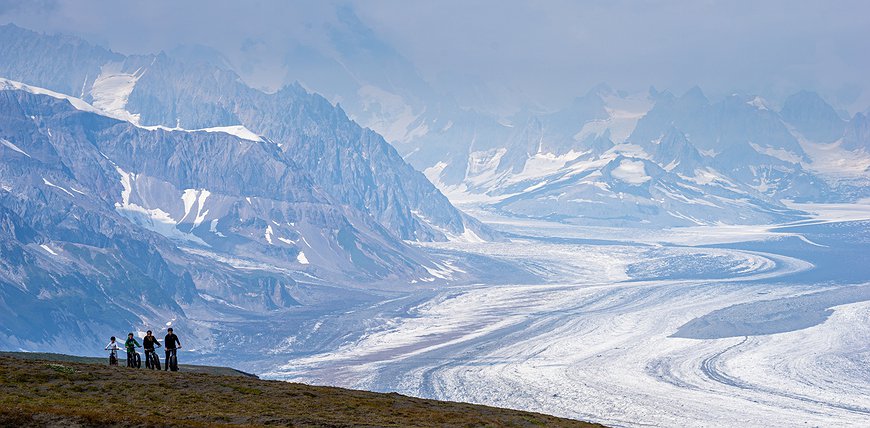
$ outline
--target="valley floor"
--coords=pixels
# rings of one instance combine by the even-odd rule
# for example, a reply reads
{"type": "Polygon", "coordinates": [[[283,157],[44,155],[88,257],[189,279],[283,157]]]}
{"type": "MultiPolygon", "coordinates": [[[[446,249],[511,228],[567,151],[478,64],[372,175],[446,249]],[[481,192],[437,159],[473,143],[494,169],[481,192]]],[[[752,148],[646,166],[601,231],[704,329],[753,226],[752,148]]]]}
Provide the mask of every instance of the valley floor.
{"type": "Polygon", "coordinates": [[[460,257],[485,256],[505,261],[535,275],[539,280],[459,286],[384,301],[363,309],[348,310],[306,333],[311,344],[321,336],[328,345],[316,351],[274,354],[272,369],[257,371],[265,377],[507,407],[621,426],[869,426],[870,422],[870,226],[870,209],[859,205],[848,210],[821,206],[818,219],[778,227],[740,228],[719,227],[684,229],[677,231],[637,231],[596,229],[488,217],[486,221],[511,235],[510,242],[435,245],[433,249],[460,257]],[[356,322],[367,326],[361,334],[341,336],[330,328],[356,322]]]}

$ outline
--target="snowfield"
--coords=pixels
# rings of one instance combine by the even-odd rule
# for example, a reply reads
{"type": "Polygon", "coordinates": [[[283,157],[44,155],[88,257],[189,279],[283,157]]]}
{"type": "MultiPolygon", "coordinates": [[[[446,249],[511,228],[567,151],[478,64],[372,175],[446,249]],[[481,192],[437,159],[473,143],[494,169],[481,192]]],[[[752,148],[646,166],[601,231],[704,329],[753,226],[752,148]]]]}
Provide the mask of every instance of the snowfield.
{"type": "Polygon", "coordinates": [[[332,341],[318,352],[294,352],[292,345],[286,348],[288,360],[264,374],[271,378],[364,389],[530,410],[619,426],[869,426],[870,414],[870,282],[864,270],[838,276],[845,254],[853,254],[851,246],[840,253],[831,248],[838,242],[867,249],[870,210],[857,205],[850,210],[829,209],[840,222],[823,219],[775,228],[684,228],[674,232],[597,231],[544,222],[489,217],[487,222],[513,234],[510,243],[429,243],[433,250],[489,257],[505,261],[534,274],[539,281],[456,286],[377,303],[369,308],[343,313],[346,322],[356,319],[368,326],[363,333],[334,340],[336,333],[320,322],[311,334],[332,341]]]}

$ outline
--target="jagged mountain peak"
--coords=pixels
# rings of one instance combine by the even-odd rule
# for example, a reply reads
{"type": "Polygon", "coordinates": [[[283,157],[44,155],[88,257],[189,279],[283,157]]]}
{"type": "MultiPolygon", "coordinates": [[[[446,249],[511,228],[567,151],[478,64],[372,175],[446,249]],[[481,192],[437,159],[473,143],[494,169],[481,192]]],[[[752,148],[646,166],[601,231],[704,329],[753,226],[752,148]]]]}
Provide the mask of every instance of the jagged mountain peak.
{"type": "Polygon", "coordinates": [[[692,87],[679,97],[679,102],[694,105],[704,105],[710,103],[703,91],[699,86],[696,85],[692,87]]]}
{"type": "Polygon", "coordinates": [[[854,115],[847,125],[843,138],[841,147],[847,150],[863,150],[870,155],[870,118],[866,115],[859,112],[854,115]]]}
{"type": "Polygon", "coordinates": [[[690,175],[694,175],[694,171],[704,163],[703,157],[696,148],[688,139],[684,133],[675,127],[670,127],[665,133],[659,141],[654,150],[653,159],[666,170],[671,171],[679,172],[690,175]]]}
{"type": "Polygon", "coordinates": [[[820,111],[829,109],[833,112],[834,110],[817,92],[808,90],[801,90],[790,95],[786,98],[781,111],[782,112],[789,110],[811,107],[820,111]]]}
{"type": "Polygon", "coordinates": [[[640,186],[649,185],[651,181],[661,176],[664,172],[661,167],[647,159],[619,154],[601,169],[602,174],[609,179],[611,183],[622,183],[626,186],[640,186]]]}
{"type": "Polygon", "coordinates": [[[100,108],[138,124],[190,129],[241,126],[281,147],[285,154],[308,172],[324,191],[331,194],[336,202],[365,212],[401,239],[420,240],[442,240],[461,235],[470,227],[478,236],[491,236],[482,225],[460,212],[419,173],[406,163],[386,141],[350,120],[344,110],[318,94],[309,92],[299,84],[286,85],[274,93],[267,93],[247,86],[235,72],[211,61],[187,61],[165,52],[154,55],[123,56],[99,49],[73,52],[54,45],[46,36],[31,32],[24,32],[0,43],[0,74],[40,86],[44,82],[60,89],[56,91],[81,97],[100,108]],[[56,75],[62,78],[55,84],[56,75]]]}
{"type": "Polygon", "coordinates": [[[677,98],[670,90],[666,89],[659,91],[652,87],[651,86],[649,93],[651,98],[656,104],[661,103],[670,103],[674,102],[677,98]]]}
{"type": "Polygon", "coordinates": [[[611,149],[615,145],[611,139],[611,131],[607,128],[604,132],[589,139],[585,142],[584,142],[582,147],[591,150],[594,155],[600,155],[611,149]]]}
{"type": "Polygon", "coordinates": [[[824,143],[830,143],[842,137],[846,122],[839,116],[834,108],[829,104],[816,92],[804,90],[789,96],[785,101],[779,114],[805,137],[813,141],[824,143]]]}

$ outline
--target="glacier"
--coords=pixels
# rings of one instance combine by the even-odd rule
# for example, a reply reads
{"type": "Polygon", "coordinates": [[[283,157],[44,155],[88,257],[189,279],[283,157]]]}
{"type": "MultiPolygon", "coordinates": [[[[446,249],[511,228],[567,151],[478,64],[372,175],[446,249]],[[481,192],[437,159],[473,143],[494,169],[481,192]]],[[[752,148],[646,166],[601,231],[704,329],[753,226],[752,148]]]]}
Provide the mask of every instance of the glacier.
{"type": "Polygon", "coordinates": [[[509,243],[430,243],[425,247],[453,253],[459,257],[484,256],[504,260],[535,275],[522,281],[492,281],[474,285],[459,285],[390,299],[312,321],[255,367],[268,378],[382,391],[537,411],[617,426],[697,426],[774,425],[863,426],[870,422],[870,379],[865,375],[870,331],[860,319],[870,314],[867,249],[870,226],[870,204],[805,207],[819,212],[812,219],[784,225],[746,228],[708,226],[639,233],[590,226],[577,228],[558,223],[502,217],[491,214],[485,220],[513,237],[509,243]],[[335,342],[333,328],[355,322],[367,325],[335,342]]]}

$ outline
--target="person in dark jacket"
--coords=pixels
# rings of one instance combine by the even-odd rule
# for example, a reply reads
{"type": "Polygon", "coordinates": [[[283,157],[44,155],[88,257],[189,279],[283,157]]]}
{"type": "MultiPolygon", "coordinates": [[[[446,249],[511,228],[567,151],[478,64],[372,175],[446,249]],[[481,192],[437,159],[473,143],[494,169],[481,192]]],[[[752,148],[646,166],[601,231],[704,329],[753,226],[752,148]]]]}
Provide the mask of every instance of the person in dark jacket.
{"type": "Polygon", "coordinates": [[[177,349],[182,348],[178,337],[174,333],[172,328],[168,328],[167,333],[164,339],[165,358],[165,370],[178,371],[177,362],[177,349]]]}
{"type": "Polygon", "coordinates": [[[148,330],[145,337],[143,339],[143,347],[145,352],[146,358],[146,367],[154,369],[160,370],[160,362],[159,358],[155,352],[155,347],[161,347],[160,342],[152,335],[152,331],[148,330]]]}

